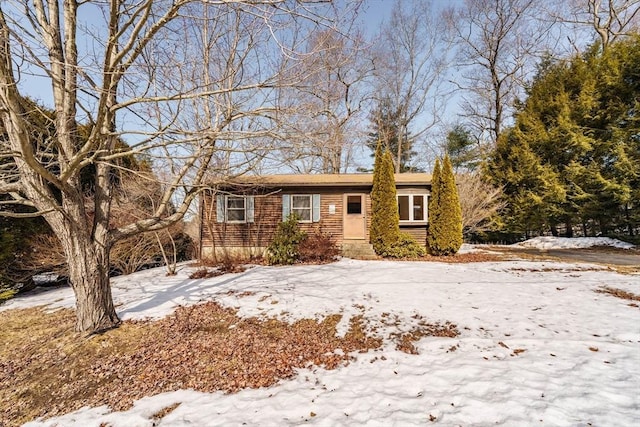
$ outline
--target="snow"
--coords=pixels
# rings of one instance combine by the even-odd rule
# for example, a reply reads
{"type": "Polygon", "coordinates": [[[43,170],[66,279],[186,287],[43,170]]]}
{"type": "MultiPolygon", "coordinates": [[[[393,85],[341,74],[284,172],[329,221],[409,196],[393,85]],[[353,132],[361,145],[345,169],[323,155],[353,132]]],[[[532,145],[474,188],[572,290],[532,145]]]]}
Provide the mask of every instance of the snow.
{"type": "Polygon", "coordinates": [[[569,249],[588,248],[596,246],[608,246],[625,249],[629,249],[634,248],[634,245],[629,243],[607,237],[588,237],[570,238],[546,236],[541,236],[530,239],[511,246],[527,248],[547,249],[569,249]]]}
{"type": "MultiPolygon", "coordinates": [[[[640,425],[640,310],[627,301],[594,291],[607,285],[640,295],[640,275],[623,274],[595,265],[552,262],[513,261],[457,264],[425,262],[363,261],[344,259],[333,264],[283,267],[255,266],[242,273],[195,280],[187,278],[193,269],[183,264],[177,276],[167,278],[161,268],[112,279],[114,299],[122,319],[160,318],[171,313],[178,305],[188,305],[211,299],[238,309],[241,316],[273,316],[289,320],[339,313],[344,314],[338,333],[344,333],[350,316],[363,314],[382,336],[412,327],[417,313],[430,322],[452,321],[462,334],[455,338],[425,337],[416,344],[420,354],[412,356],[396,350],[394,342],[386,341],[382,350],[359,354],[350,365],[330,371],[315,366],[299,370],[296,377],[268,388],[244,390],[236,394],[210,393],[183,390],[142,398],[128,411],[112,412],[106,407],[88,408],[50,420],[30,422],[27,426],[202,426],[225,425],[280,426],[307,424],[321,426],[351,425],[388,426],[434,425],[441,426],[474,425],[640,425]],[[175,403],[181,404],[160,421],[152,419],[152,414],[175,403]],[[379,323],[383,312],[402,320],[398,326],[379,323]]],[[[7,302],[0,310],[47,304],[51,309],[73,306],[73,294],[67,287],[26,295],[7,302]]]]}

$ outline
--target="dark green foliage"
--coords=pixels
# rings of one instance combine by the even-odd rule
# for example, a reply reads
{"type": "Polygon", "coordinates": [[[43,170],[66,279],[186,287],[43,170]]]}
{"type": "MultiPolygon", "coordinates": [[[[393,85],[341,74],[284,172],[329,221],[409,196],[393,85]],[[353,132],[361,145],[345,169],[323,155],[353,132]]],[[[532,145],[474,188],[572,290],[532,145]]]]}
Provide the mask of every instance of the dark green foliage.
{"type": "Polygon", "coordinates": [[[451,160],[453,168],[462,168],[470,170],[475,170],[480,162],[480,156],[478,144],[473,138],[470,132],[462,124],[456,124],[453,129],[447,133],[445,149],[451,160]]]}
{"type": "Polygon", "coordinates": [[[317,229],[314,233],[306,236],[298,245],[299,259],[300,262],[313,263],[327,263],[335,260],[340,253],[340,250],[331,236],[317,229]]]}
{"type": "Polygon", "coordinates": [[[640,229],[640,105],[640,37],[634,36],[612,44],[604,51],[597,45],[584,54],[565,61],[548,60],[542,65],[517,116],[515,125],[500,136],[495,152],[491,155],[486,170],[497,185],[503,187],[509,206],[503,213],[503,219],[509,230],[526,234],[550,231],[556,235],[559,224],[570,237],[575,226],[581,226],[584,235],[615,233],[636,234],[640,229]]]}
{"type": "Polygon", "coordinates": [[[383,143],[383,148],[391,153],[395,171],[401,172],[418,172],[416,168],[410,165],[412,159],[416,153],[413,149],[413,136],[409,134],[406,128],[402,123],[402,110],[397,106],[395,106],[390,98],[386,97],[378,103],[370,118],[371,124],[371,130],[367,144],[370,149],[375,152],[380,143],[383,143]]]}
{"type": "MultiPolygon", "coordinates": [[[[32,256],[30,241],[31,237],[51,232],[49,228],[42,218],[12,218],[0,216],[0,289],[5,288],[11,288],[17,290],[26,290],[34,286],[30,277],[42,271],[34,271],[32,268],[25,266],[23,260],[27,259],[32,256]]],[[[27,208],[15,207],[14,211],[23,212],[27,208]]]]}
{"type": "Polygon", "coordinates": [[[448,156],[445,156],[441,170],[437,160],[432,179],[432,194],[429,206],[429,227],[428,240],[430,253],[437,256],[446,256],[455,254],[460,248],[463,240],[462,233],[462,216],[459,198],[452,166],[448,156]]]}
{"type": "Polygon", "coordinates": [[[388,151],[385,151],[383,155],[380,143],[376,151],[377,155],[374,167],[373,180],[373,184],[371,196],[372,204],[372,215],[370,231],[370,242],[373,246],[375,252],[380,255],[383,253],[398,240],[399,228],[399,216],[396,195],[395,181],[392,158],[388,151]]]}
{"type": "Polygon", "coordinates": [[[290,265],[295,263],[300,258],[299,245],[306,237],[306,233],[300,230],[298,219],[295,215],[290,215],[287,219],[279,224],[273,239],[267,250],[267,260],[270,265],[290,265]]]}

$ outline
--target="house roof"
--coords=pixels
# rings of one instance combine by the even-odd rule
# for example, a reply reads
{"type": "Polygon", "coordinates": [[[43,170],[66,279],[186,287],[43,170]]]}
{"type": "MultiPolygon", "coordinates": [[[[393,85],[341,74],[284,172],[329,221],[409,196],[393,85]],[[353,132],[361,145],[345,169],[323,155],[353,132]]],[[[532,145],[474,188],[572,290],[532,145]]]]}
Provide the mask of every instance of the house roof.
{"type": "MultiPolygon", "coordinates": [[[[373,174],[361,174],[288,174],[257,176],[242,176],[234,179],[228,184],[245,185],[258,185],[270,187],[338,187],[361,186],[370,186],[373,182],[373,174]]],[[[431,175],[424,173],[403,173],[401,174],[395,174],[396,185],[429,185],[431,182],[431,175]]]]}

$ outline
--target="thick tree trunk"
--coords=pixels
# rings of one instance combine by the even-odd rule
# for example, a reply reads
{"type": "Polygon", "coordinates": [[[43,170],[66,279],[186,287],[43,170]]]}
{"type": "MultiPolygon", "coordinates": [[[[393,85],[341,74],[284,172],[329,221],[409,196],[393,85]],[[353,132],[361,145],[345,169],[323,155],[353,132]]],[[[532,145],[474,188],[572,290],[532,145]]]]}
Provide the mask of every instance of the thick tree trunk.
{"type": "Polygon", "coordinates": [[[62,245],[66,252],[69,265],[70,280],[76,299],[76,313],[77,319],[76,330],[83,332],[96,333],[116,327],[120,322],[115,310],[112,297],[109,275],[109,251],[107,247],[82,237],[82,233],[69,233],[65,236],[59,235],[62,245]]]}
{"type": "Polygon", "coordinates": [[[573,225],[571,221],[569,220],[568,219],[565,223],[566,230],[565,231],[565,235],[567,238],[571,238],[574,236],[573,231],[573,225]]]}

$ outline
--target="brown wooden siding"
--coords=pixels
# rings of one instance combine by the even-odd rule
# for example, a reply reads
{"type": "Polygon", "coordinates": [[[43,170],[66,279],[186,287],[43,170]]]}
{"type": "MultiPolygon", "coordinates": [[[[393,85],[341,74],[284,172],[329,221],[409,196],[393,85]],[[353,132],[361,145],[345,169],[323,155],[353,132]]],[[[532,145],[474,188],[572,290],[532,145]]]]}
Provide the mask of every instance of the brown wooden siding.
{"type": "MultiPolygon", "coordinates": [[[[214,193],[205,193],[201,200],[202,223],[201,238],[201,246],[203,255],[224,248],[266,248],[270,243],[277,226],[282,220],[282,195],[315,194],[320,194],[320,221],[315,223],[300,223],[301,229],[309,233],[319,230],[330,235],[337,244],[341,245],[343,241],[343,234],[344,194],[365,194],[366,233],[364,238],[368,241],[371,222],[371,205],[370,188],[355,187],[323,188],[312,188],[306,187],[298,190],[292,189],[281,191],[274,189],[246,190],[230,193],[250,195],[254,195],[254,213],[255,221],[251,223],[217,223],[216,218],[216,199],[214,193]],[[335,205],[335,213],[330,214],[330,205],[335,205]]],[[[401,224],[401,230],[407,232],[416,238],[419,243],[426,244],[426,224],[401,224]]],[[[402,194],[416,194],[429,193],[425,188],[415,187],[402,187],[397,190],[402,194]]]]}
{"type": "Polygon", "coordinates": [[[203,248],[242,247],[264,247],[268,246],[278,225],[282,220],[282,194],[297,195],[320,194],[320,222],[300,223],[300,228],[307,233],[312,233],[319,230],[330,235],[338,245],[342,243],[343,193],[324,189],[305,189],[305,191],[289,191],[272,194],[254,194],[255,221],[251,223],[217,223],[216,218],[216,203],[215,196],[210,194],[203,197],[203,227],[201,244],[203,248]],[[330,205],[335,205],[335,214],[330,214],[330,205]]]}
{"type": "Polygon", "coordinates": [[[407,233],[415,238],[418,243],[424,246],[428,245],[427,244],[427,229],[426,225],[408,225],[400,224],[400,230],[407,233]]]}

